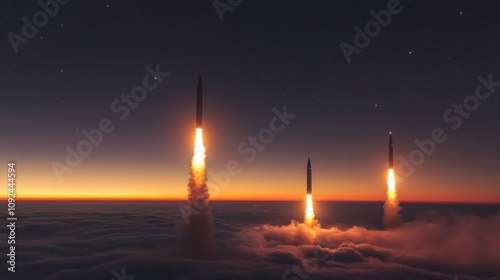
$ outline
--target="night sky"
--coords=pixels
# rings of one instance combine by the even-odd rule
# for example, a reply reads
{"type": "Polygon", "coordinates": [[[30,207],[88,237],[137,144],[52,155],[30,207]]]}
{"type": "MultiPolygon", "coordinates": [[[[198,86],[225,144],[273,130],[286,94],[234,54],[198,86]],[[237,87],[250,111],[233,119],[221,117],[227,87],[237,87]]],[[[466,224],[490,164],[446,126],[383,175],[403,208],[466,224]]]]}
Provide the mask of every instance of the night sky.
{"type": "MultiPolygon", "coordinates": [[[[500,100],[499,71],[499,1],[400,1],[399,10],[370,42],[347,60],[340,47],[341,42],[354,46],[355,28],[364,29],[374,18],[370,11],[388,10],[388,1],[244,1],[224,13],[222,22],[212,1],[73,1],[59,5],[59,11],[25,43],[19,43],[17,54],[11,42],[12,33],[22,37],[23,16],[33,23],[33,15],[43,9],[34,1],[5,1],[2,6],[2,31],[0,85],[1,94],[0,145],[2,164],[14,159],[18,170],[18,195],[22,198],[112,198],[185,199],[194,138],[196,82],[201,74],[204,91],[204,134],[212,199],[300,200],[304,197],[307,158],[311,157],[313,172],[313,192],[317,200],[384,200],[386,187],[388,134],[392,130],[399,197],[403,201],[500,201],[500,133],[498,128],[500,100]],[[103,118],[109,119],[115,130],[103,135],[103,141],[59,180],[53,166],[55,162],[66,165],[67,146],[74,150],[85,138],[81,131],[96,129],[103,118]],[[285,105],[287,113],[295,115],[249,162],[250,154],[238,152],[238,146],[270,125],[276,110],[282,112],[285,105]],[[419,148],[414,141],[430,138],[435,128],[441,128],[447,137],[408,177],[401,173],[401,158],[409,159],[411,152],[419,148]],[[150,81],[160,83],[126,115],[111,108],[114,101],[122,107],[121,94],[127,95],[148,76],[147,66],[170,74],[150,81]],[[237,163],[241,171],[223,187],[211,174],[226,170],[227,162],[237,163]],[[491,95],[476,104],[475,92],[480,76],[487,80],[490,74],[491,95]],[[448,112],[448,122],[443,115],[465,101],[476,108],[462,117],[457,112],[448,112]]],[[[484,97],[489,91],[484,85],[480,91],[484,97]]]]}

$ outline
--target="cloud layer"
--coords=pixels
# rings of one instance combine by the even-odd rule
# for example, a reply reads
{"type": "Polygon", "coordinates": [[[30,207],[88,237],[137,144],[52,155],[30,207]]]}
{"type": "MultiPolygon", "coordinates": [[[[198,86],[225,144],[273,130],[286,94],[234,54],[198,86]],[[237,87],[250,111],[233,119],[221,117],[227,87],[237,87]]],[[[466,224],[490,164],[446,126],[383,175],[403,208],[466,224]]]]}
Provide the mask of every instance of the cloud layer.
{"type": "MultiPolygon", "coordinates": [[[[88,279],[117,279],[113,272],[121,274],[123,268],[126,275],[135,276],[135,280],[180,279],[456,279],[500,279],[500,214],[481,217],[450,212],[423,211],[412,220],[392,230],[372,229],[354,226],[329,226],[310,228],[301,223],[293,221],[286,225],[259,223],[259,217],[263,214],[278,216],[284,214],[272,203],[262,203],[255,207],[250,203],[235,203],[230,206],[213,205],[215,229],[213,246],[214,254],[206,259],[193,259],[182,257],[182,248],[176,224],[182,220],[177,203],[114,202],[41,203],[25,202],[17,230],[17,260],[15,278],[2,267],[2,279],[45,280],[88,279]],[[232,211],[217,211],[229,207],[232,211]]],[[[0,244],[2,253],[7,251],[6,245],[4,241],[0,244]]],[[[200,236],[210,233],[199,232],[200,236]]]]}

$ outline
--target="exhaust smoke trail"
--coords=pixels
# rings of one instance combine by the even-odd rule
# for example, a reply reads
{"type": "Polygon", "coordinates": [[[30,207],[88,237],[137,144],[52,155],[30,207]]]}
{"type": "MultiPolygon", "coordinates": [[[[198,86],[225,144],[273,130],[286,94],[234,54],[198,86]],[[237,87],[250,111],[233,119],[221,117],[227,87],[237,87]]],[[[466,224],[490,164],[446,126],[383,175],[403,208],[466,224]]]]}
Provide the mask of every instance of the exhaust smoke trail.
{"type": "Polygon", "coordinates": [[[399,213],[401,210],[398,199],[394,171],[391,167],[388,173],[388,179],[387,183],[388,187],[387,192],[387,197],[386,201],[384,205],[384,215],[383,222],[386,228],[393,228],[398,226],[401,222],[401,217],[399,213]]]}
{"type": "Polygon", "coordinates": [[[196,128],[194,152],[191,163],[191,174],[188,185],[188,203],[187,208],[190,210],[189,223],[184,223],[180,225],[179,230],[183,241],[181,254],[187,257],[204,258],[209,257],[212,253],[214,225],[213,224],[211,210],[209,203],[209,194],[207,184],[206,169],[205,160],[206,156],[203,141],[202,128],[196,128]]]}

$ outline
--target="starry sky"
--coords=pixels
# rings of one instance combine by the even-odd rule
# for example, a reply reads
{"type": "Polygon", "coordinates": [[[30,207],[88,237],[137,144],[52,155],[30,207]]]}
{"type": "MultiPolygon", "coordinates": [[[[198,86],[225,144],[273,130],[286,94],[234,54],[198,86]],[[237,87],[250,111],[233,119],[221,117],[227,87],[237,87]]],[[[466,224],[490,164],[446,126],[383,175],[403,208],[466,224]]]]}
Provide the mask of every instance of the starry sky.
{"type": "Polygon", "coordinates": [[[400,1],[398,5],[391,1],[243,1],[232,7],[225,1],[68,1],[61,0],[57,11],[27,37],[22,32],[26,21],[43,20],[42,7],[33,1],[5,1],[2,5],[2,31],[0,85],[1,94],[0,149],[2,164],[15,160],[18,170],[18,196],[24,198],[185,199],[194,134],[196,81],[202,75],[204,94],[204,133],[209,183],[213,200],[302,200],[305,193],[306,159],[311,157],[313,172],[313,194],[319,200],[384,200],[386,186],[388,133],[393,132],[396,173],[400,199],[404,201],[439,201],[500,202],[500,158],[498,122],[500,118],[500,87],[493,85],[499,80],[500,42],[497,32],[500,21],[497,14],[500,4],[496,1],[400,1]],[[340,46],[343,42],[355,48],[356,26],[362,33],[374,17],[369,11],[387,10],[391,2],[400,9],[378,32],[346,59],[340,46]],[[103,118],[114,128],[74,167],[67,166],[68,147],[73,150],[86,139],[82,132],[99,128],[103,118]],[[148,67],[170,74],[150,79],[158,85],[124,114],[111,106],[125,106],[121,95],[127,95],[149,75],[148,67]],[[249,138],[269,131],[271,120],[286,107],[286,112],[295,116],[256,149],[255,158],[241,152],[238,147],[249,148],[249,138]],[[432,138],[438,128],[445,138],[408,173],[402,174],[401,158],[410,160],[410,155],[424,154],[414,142],[432,138]],[[237,164],[238,174],[225,176],[228,164],[237,164]],[[54,163],[66,166],[64,175],[57,175],[54,163]],[[475,95],[477,85],[482,85],[481,96],[490,95],[481,101],[475,95]]]}

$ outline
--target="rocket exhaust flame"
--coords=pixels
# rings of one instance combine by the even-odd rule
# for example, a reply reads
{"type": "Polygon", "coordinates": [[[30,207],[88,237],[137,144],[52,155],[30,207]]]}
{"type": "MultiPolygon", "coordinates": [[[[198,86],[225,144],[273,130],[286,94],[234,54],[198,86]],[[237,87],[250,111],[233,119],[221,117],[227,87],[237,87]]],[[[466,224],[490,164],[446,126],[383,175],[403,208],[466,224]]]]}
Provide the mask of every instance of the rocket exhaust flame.
{"type": "Polygon", "coordinates": [[[192,160],[192,164],[194,168],[200,170],[205,167],[205,159],[206,157],[205,152],[206,152],[203,141],[202,130],[201,128],[196,128],[195,143],[194,148],[194,152],[192,160]]]}
{"type": "Polygon", "coordinates": [[[305,223],[310,225],[314,222],[315,218],[314,210],[313,207],[312,196],[311,194],[307,194],[306,199],[305,219],[305,223]]]}
{"type": "Polygon", "coordinates": [[[396,196],[396,184],[395,180],[394,171],[393,169],[389,169],[388,174],[388,179],[387,183],[388,187],[387,193],[390,198],[395,198],[396,196]]]}

